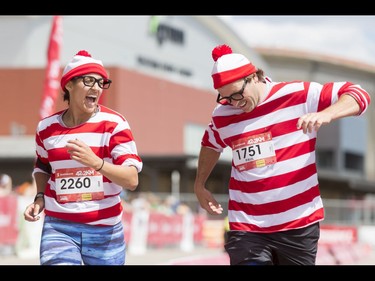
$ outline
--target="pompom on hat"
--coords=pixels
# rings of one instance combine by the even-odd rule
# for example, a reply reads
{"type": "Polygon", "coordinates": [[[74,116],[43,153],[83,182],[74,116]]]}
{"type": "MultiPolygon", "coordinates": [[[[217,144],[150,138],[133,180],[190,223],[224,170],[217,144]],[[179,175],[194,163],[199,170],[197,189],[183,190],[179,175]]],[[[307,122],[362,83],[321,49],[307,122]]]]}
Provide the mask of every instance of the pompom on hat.
{"type": "Polygon", "coordinates": [[[102,61],[92,58],[88,52],[84,50],[80,50],[66,66],[63,71],[60,85],[63,91],[65,90],[65,86],[72,78],[90,73],[95,73],[101,75],[103,78],[108,79],[107,71],[104,69],[102,61]]]}
{"type": "Polygon", "coordinates": [[[211,75],[213,79],[214,88],[217,89],[227,84],[231,83],[247,76],[257,71],[257,69],[246,57],[241,54],[233,53],[231,48],[227,45],[219,45],[214,48],[212,52],[212,57],[215,62],[212,71],[211,75]]]}

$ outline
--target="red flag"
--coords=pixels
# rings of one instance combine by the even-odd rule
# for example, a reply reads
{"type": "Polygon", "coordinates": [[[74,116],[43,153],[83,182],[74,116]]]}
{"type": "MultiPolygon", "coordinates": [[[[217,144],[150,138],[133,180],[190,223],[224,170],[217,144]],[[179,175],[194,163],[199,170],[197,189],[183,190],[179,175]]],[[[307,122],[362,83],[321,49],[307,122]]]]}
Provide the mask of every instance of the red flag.
{"type": "Polygon", "coordinates": [[[41,106],[39,113],[41,119],[46,117],[50,115],[54,112],[55,108],[55,102],[60,86],[60,50],[62,42],[62,16],[53,16],[53,20],[48,49],[48,59],[46,72],[46,76],[44,84],[44,89],[41,106]]]}

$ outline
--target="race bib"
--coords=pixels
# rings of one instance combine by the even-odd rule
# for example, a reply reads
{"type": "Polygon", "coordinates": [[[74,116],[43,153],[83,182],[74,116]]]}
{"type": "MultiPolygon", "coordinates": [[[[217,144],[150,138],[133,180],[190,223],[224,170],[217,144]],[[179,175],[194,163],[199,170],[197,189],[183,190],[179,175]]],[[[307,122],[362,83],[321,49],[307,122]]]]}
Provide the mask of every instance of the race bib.
{"type": "Polygon", "coordinates": [[[249,170],[255,168],[257,168],[276,163],[276,156],[272,139],[272,136],[270,132],[261,134],[255,135],[233,142],[232,146],[233,162],[235,167],[240,171],[249,170]]]}
{"type": "Polygon", "coordinates": [[[99,200],[104,198],[103,179],[102,174],[89,167],[81,167],[79,168],[56,169],[55,175],[56,191],[57,201],[61,203],[73,202],[82,201],[99,200]]]}

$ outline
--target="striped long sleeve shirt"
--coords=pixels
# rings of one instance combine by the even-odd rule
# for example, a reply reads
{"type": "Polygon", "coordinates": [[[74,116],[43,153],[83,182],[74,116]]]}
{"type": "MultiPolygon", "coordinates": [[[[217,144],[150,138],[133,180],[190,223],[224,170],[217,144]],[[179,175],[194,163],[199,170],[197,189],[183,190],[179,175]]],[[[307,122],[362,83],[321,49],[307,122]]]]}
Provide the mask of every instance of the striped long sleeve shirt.
{"type": "Polygon", "coordinates": [[[50,177],[45,190],[45,214],[56,218],[94,225],[114,225],[121,221],[123,209],[120,195],[122,188],[91,168],[86,167],[71,158],[65,147],[68,140],[79,139],[86,143],[100,157],[110,163],[118,165],[133,166],[140,172],[143,164],[141,159],[138,155],[136,145],[128,122],[122,115],[104,106],[99,106],[99,111],[86,122],[75,127],[66,127],[62,121],[62,116],[65,111],[58,112],[40,121],[37,127],[36,136],[36,151],[37,161],[33,173],[39,172],[48,173],[43,167],[50,167],[50,177]],[[87,194],[87,190],[95,191],[87,194]]]}
{"type": "Polygon", "coordinates": [[[266,79],[267,90],[266,99],[252,111],[247,113],[229,104],[219,105],[214,109],[211,121],[204,134],[201,144],[221,153],[226,147],[230,147],[233,153],[231,175],[229,186],[228,217],[231,230],[238,230],[263,233],[268,233],[300,228],[307,226],[324,219],[324,210],[319,188],[316,164],[315,148],[317,135],[316,131],[304,134],[302,130],[296,128],[297,121],[301,115],[313,112],[318,112],[334,104],[342,94],[350,94],[358,103],[360,107],[359,116],[365,112],[370,102],[370,96],[360,85],[356,85],[349,82],[335,82],[322,85],[318,83],[297,81],[289,82],[274,82],[266,79]]]}

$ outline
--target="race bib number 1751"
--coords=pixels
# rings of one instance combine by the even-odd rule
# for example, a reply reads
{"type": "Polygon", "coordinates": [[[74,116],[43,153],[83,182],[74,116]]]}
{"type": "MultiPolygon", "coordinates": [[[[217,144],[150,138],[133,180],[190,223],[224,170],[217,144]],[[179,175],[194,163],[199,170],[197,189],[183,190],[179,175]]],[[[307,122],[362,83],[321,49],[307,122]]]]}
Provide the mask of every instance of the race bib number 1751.
{"type": "Polygon", "coordinates": [[[250,169],[257,168],[276,163],[276,156],[272,139],[272,136],[270,132],[251,136],[249,137],[240,139],[240,140],[233,142],[232,146],[233,160],[234,166],[240,171],[248,170],[250,169]]]}

